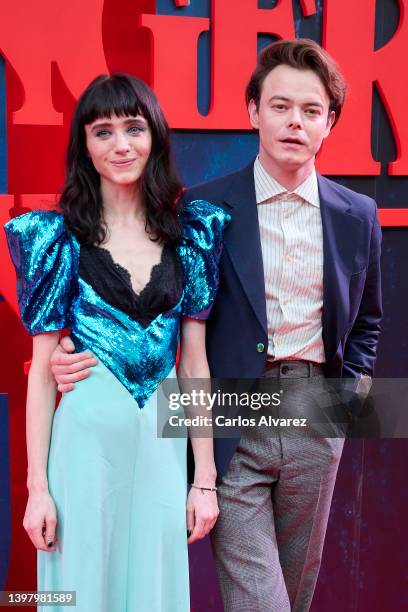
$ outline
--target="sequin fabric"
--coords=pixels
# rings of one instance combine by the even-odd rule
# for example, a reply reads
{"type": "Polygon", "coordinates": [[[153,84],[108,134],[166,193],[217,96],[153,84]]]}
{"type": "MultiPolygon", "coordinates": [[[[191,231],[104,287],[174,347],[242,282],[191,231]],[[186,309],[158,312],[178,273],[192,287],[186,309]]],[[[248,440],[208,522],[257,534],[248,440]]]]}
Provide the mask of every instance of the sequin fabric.
{"type": "Polygon", "coordinates": [[[219,269],[218,265],[222,249],[222,230],[230,221],[230,214],[204,200],[195,200],[184,208],[182,216],[183,228],[183,240],[178,249],[184,268],[185,284],[186,288],[182,308],[183,314],[199,319],[207,319],[215,298],[219,282],[219,269]]]}
{"type": "Polygon", "coordinates": [[[5,227],[10,254],[17,273],[17,289],[20,312],[23,324],[31,335],[65,328],[66,324],[66,315],[69,309],[71,298],[75,294],[76,277],[79,261],[79,243],[71,237],[65,229],[62,215],[54,211],[35,211],[20,216],[7,223],[5,227]]]}
{"type": "Polygon", "coordinates": [[[182,314],[203,320],[208,317],[218,286],[218,265],[222,247],[222,231],[231,218],[221,209],[205,201],[200,200],[189,203],[182,211],[183,237],[177,249],[182,263],[184,274],[183,295],[177,304],[166,312],[161,313],[145,328],[127,314],[106,302],[94,289],[78,275],[80,246],[76,238],[65,229],[63,214],[53,211],[34,211],[11,220],[5,227],[11,257],[17,272],[17,289],[22,322],[31,335],[69,328],[77,351],[91,350],[130,392],[141,409],[170,372],[175,363],[182,314]]]}

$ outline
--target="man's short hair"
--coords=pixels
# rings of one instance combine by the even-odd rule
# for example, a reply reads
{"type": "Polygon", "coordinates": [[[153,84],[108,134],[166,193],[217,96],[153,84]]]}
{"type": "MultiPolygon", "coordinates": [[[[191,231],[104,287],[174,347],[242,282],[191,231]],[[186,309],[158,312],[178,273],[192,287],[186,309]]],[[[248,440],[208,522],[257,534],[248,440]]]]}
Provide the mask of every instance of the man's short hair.
{"type": "Polygon", "coordinates": [[[325,88],[329,99],[329,112],[334,111],[335,115],[334,126],[340,116],[345,97],[346,85],[343,75],[333,58],[318,44],[313,40],[301,38],[293,40],[282,40],[274,42],[263,49],[258,57],[257,65],[246,88],[246,103],[253,99],[258,109],[259,107],[263,82],[269,73],[276,67],[283,64],[301,70],[311,70],[319,77],[325,88]]]}

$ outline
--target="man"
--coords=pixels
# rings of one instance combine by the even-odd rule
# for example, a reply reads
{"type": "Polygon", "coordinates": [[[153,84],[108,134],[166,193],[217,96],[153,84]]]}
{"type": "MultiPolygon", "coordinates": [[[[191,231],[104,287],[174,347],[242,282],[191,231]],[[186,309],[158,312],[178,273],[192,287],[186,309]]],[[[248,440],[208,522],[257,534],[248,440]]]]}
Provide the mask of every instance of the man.
{"type": "MultiPolygon", "coordinates": [[[[314,384],[326,377],[344,378],[353,392],[369,385],[375,361],[381,315],[380,267],[380,233],[374,201],[317,175],[314,166],[316,155],[340,116],[345,90],[344,79],[330,56],[313,41],[301,40],[275,42],[260,53],[257,66],[247,87],[246,98],[251,125],[260,133],[259,157],[241,171],[186,191],[184,200],[205,199],[226,209],[233,218],[225,234],[225,245],[220,267],[220,288],[207,329],[207,352],[212,377],[275,379],[279,381],[307,379],[314,384]]],[[[220,513],[212,538],[225,611],[230,612],[304,612],[309,610],[318,573],[334,484],[342,449],[342,439],[266,436],[261,431],[242,436],[241,441],[215,439],[215,451],[219,482],[218,498],[220,513]]],[[[56,379],[67,389],[84,374],[72,374],[63,365],[65,357],[54,356],[56,379]]],[[[314,400],[301,392],[294,396],[299,410],[314,400]]],[[[71,366],[73,370],[91,365],[87,360],[71,366]]]]}

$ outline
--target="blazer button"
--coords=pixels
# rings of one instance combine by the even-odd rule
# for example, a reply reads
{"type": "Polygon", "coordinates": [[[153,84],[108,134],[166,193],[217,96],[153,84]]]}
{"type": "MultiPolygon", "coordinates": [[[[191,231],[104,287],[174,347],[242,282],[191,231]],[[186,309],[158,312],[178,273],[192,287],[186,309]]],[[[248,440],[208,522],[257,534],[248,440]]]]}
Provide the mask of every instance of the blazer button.
{"type": "Polygon", "coordinates": [[[258,343],[256,349],[258,350],[256,351],[260,353],[264,352],[265,347],[263,343],[258,343]]]}

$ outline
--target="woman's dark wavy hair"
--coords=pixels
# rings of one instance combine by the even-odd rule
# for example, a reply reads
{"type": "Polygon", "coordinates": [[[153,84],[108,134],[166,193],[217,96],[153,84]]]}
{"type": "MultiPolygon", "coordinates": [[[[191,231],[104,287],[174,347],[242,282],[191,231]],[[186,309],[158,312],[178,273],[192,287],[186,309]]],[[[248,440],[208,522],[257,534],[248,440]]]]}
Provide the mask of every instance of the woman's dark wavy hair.
{"type": "Polygon", "coordinates": [[[148,85],[141,80],[131,75],[123,73],[115,73],[109,76],[101,75],[94,79],[79,98],[72,120],[66,163],[66,175],[65,184],[59,201],[59,205],[64,214],[66,224],[70,231],[75,234],[82,245],[101,244],[107,238],[107,230],[104,224],[100,186],[100,177],[87,153],[85,126],[99,118],[109,118],[113,115],[122,116],[135,116],[139,114],[145,118],[150,128],[152,137],[152,149],[141,179],[141,191],[146,211],[146,229],[153,239],[169,244],[177,244],[181,234],[181,226],[178,216],[177,202],[182,188],[176,173],[171,152],[169,127],[155,95],[148,85]]]}

